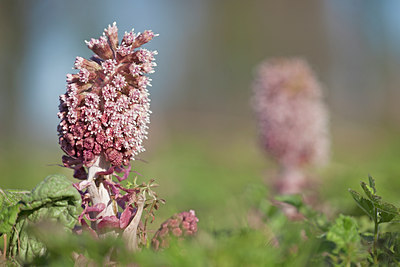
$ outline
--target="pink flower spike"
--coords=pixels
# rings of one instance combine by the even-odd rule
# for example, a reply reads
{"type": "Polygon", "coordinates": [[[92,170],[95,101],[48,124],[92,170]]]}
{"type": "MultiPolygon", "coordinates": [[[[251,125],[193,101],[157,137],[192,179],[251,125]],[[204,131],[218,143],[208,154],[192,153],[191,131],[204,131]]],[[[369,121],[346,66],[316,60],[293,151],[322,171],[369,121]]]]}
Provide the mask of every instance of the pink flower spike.
{"type": "Polygon", "coordinates": [[[283,166],[299,167],[303,165],[323,163],[328,157],[329,152],[328,125],[328,116],[326,107],[323,101],[321,87],[308,63],[299,57],[291,59],[274,59],[262,63],[258,69],[258,75],[255,80],[253,104],[259,122],[261,141],[265,149],[277,162],[283,166]]]}
{"type": "Polygon", "coordinates": [[[252,104],[258,120],[261,144],[266,152],[279,164],[280,170],[274,185],[276,191],[280,194],[294,194],[301,193],[311,185],[303,170],[307,166],[319,166],[325,163],[329,157],[329,149],[330,145],[328,127],[328,111],[323,99],[321,87],[313,71],[305,60],[298,58],[280,58],[265,61],[260,65],[253,85],[254,93],[252,104]]]}
{"type": "Polygon", "coordinates": [[[146,88],[150,80],[146,75],[153,72],[155,53],[144,49],[139,52],[133,44],[139,45],[149,41],[155,35],[150,31],[146,31],[138,37],[133,32],[125,34],[119,46],[117,25],[113,23],[107,27],[100,38],[91,40],[85,43],[96,54],[87,59],[80,57],[76,58],[74,64],[77,73],[67,75],[67,90],[61,95],[58,115],[61,120],[57,128],[61,148],[64,152],[63,164],[74,171],[74,177],[84,181],[73,186],[81,193],[84,211],[79,218],[82,227],[92,232],[94,228],[102,234],[106,232],[109,227],[118,235],[121,231],[115,232],[128,225],[137,211],[139,220],[145,204],[145,196],[138,195],[144,192],[142,187],[124,188],[119,182],[127,179],[131,170],[131,161],[137,155],[145,150],[143,142],[147,137],[147,131],[151,112],[149,94],[146,88]],[[92,228],[88,227],[87,221],[91,221],[92,228]],[[142,60],[147,62],[139,62],[138,57],[142,60]],[[123,214],[121,221],[120,217],[121,211],[123,214]]]}

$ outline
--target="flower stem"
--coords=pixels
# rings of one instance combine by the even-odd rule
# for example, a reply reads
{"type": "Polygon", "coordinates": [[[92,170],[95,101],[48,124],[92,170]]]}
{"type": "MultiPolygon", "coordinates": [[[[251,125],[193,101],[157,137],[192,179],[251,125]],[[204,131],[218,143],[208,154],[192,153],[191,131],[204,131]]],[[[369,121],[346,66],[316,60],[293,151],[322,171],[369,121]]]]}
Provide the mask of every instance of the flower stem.
{"type": "Polygon", "coordinates": [[[374,219],[375,228],[374,226],[374,239],[373,248],[374,260],[374,264],[377,265],[378,263],[377,247],[378,237],[378,222],[377,220],[378,214],[376,206],[374,209],[375,218],[374,219]]]}
{"type": "Polygon", "coordinates": [[[88,176],[87,180],[91,182],[91,184],[88,188],[89,193],[93,204],[94,205],[101,203],[105,204],[105,209],[95,217],[106,216],[111,216],[115,215],[113,208],[111,199],[109,193],[104,186],[101,180],[102,176],[98,177],[96,173],[105,171],[109,168],[109,164],[105,159],[104,155],[100,155],[92,166],[88,168],[88,176]]]}
{"type": "Polygon", "coordinates": [[[3,245],[4,243],[3,252],[3,259],[6,260],[7,246],[7,234],[4,234],[3,237],[3,243],[4,241],[3,245]]]}
{"type": "Polygon", "coordinates": [[[139,198],[137,202],[137,211],[134,217],[130,223],[125,229],[122,236],[125,240],[127,244],[127,249],[131,251],[136,251],[138,250],[137,231],[141,218],[145,203],[146,199],[145,192],[144,192],[138,196],[139,198]]]}

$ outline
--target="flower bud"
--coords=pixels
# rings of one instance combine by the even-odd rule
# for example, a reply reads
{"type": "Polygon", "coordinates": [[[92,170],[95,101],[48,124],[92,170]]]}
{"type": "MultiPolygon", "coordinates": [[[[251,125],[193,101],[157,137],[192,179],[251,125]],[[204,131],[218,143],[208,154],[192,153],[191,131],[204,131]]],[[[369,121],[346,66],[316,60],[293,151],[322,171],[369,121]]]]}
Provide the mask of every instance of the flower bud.
{"type": "Polygon", "coordinates": [[[195,214],[194,210],[190,210],[189,212],[183,212],[174,215],[163,223],[159,229],[155,234],[152,240],[152,245],[155,250],[168,247],[170,238],[173,236],[177,237],[188,236],[193,236],[197,231],[197,222],[199,221],[195,214]]]}

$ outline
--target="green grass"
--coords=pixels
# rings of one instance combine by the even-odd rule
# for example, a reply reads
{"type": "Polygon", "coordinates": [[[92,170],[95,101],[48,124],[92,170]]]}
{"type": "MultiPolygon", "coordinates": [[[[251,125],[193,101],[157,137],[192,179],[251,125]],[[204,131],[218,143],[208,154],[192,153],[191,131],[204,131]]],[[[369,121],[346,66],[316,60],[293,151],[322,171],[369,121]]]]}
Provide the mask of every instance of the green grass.
{"type": "MultiPolygon", "coordinates": [[[[187,266],[188,263],[199,262],[199,266],[257,266],[261,264],[278,263],[282,257],[286,258],[285,263],[296,267],[295,261],[283,252],[271,247],[267,236],[261,234],[260,230],[255,231],[247,229],[248,223],[247,218],[251,203],[245,195],[251,185],[264,185],[268,173],[273,173],[275,166],[259,149],[253,132],[235,132],[230,129],[220,129],[213,134],[204,135],[202,131],[171,131],[158,142],[159,146],[150,148],[142,157],[148,162],[137,161],[133,163],[134,169],[141,174],[139,181],[154,178],[160,185],[156,192],[168,202],[156,213],[156,220],[151,227],[154,231],[160,223],[176,212],[194,209],[199,219],[199,234],[197,239],[190,241],[184,246],[172,246],[169,250],[155,254],[150,250],[146,250],[134,257],[145,266],[187,266]],[[225,231],[233,231],[233,235],[214,235],[225,231]],[[150,259],[155,261],[153,265],[149,264],[150,259]]],[[[333,156],[331,164],[313,175],[319,180],[320,200],[328,206],[331,213],[339,213],[360,215],[361,211],[357,208],[347,190],[349,188],[358,188],[359,180],[365,180],[369,172],[375,179],[381,195],[387,200],[400,205],[398,194],[400,187],[400,142],[395,131],[373,131],[368,134],[358,135],[363,129],[353,134],[334,134],[333,156]]],[[[31,148],[24,152],[21,147],[6,147],[0,159],[0,168],[2,172],[0,179],[0,188],[13,188],[30,189],[49,174],[60,173],[72,177],[72,171],[52,164],[60,163],[62,154],[56,146],[41,149],[31,148]]],[[[308,252],[314,249],[312,242],[303,248],[304,254],[300,254],[304,263],[308,262],[308,252]]],[[[296,232],[296,225],[291,225],[290,231],[296,232]]]]}

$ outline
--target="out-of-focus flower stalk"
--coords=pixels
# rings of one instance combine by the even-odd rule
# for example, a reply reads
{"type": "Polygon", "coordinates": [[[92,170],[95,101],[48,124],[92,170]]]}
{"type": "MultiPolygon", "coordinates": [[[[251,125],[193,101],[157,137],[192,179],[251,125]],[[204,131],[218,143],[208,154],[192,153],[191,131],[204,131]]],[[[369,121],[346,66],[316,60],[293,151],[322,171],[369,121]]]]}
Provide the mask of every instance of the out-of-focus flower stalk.
{"type": "Polygon", "coordinates": [[[300,193],[307,185],[307,180],[304,174],[304,167],[308,165],[321,165],[327,161],[329,153],[328,112],[322,98],[322,92],[321,87],[313,72],[304,59],[295,58],[291,59],[274,59],[266,61],[259,66],[254,86],[253,106],[258,119],[261,142],[264,148],[275,160],[280,166],[280,171],[276,187],[278,193],[287,194],[300,193]]]}

